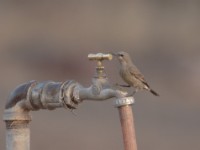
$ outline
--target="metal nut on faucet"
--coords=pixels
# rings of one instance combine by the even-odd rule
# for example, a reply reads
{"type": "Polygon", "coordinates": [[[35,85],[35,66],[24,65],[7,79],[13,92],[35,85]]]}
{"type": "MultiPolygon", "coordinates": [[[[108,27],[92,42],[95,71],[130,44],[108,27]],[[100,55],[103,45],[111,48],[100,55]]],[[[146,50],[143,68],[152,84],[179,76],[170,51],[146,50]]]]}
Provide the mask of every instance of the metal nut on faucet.
{"type": "Polygon", "coordinates": [[[112,60],[112,55],[110,54],[96,53],[98,54],[89,54],[88,56],[89,60],[96,60],[100,61],[105,60],[112,60]]]}

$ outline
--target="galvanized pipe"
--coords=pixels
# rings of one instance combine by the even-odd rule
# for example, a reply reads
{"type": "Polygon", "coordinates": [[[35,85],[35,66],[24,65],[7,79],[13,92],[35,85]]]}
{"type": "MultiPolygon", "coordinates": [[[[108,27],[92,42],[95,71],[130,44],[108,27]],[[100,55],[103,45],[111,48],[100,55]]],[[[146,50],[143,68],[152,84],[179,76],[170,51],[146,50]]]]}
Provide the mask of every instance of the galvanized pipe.
{"type": "Polygon", "coordinates": [[[15,121],[6,121],[6,150],[29,150],[30,148],[30,136],[29,121],[24,121],[19,120],[15,121]]]}
{"type": "Polygon", "coordinates": [[[6,104],[4,115],[4,120],[6,124],[6,150],[30,150],[30,134],[29,123],[31,119],[30,111],[36,111],[40,109],[47,109],[51,110],[62,107],[69,109],[75,109],[80,101],[75,101],[73,93],[75,86],[80,85],[76,82],[71,80],[64,82],[55,82],[51,81],[41,82],[32,81],[19,85],[10,95],[6,104]]]}

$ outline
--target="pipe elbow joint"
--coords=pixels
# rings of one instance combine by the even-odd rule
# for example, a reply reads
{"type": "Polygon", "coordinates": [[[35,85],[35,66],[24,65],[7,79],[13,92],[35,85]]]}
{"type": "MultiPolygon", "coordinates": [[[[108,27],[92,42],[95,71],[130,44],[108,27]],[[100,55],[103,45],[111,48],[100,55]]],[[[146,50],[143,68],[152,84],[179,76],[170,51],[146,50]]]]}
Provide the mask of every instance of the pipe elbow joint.
{"type": "Polygon", "coordinates": [[[28,91],[30,87],[35,81],[30,81],[30,82],[19,85],[9,96],[5,106],[4,116],[4,120],[6,121],[17,120],[31,120],[31,117],[28,112],[30,111],[28,109],[24,107],[24,104],[26,100],[26,96],[28,91]]]}

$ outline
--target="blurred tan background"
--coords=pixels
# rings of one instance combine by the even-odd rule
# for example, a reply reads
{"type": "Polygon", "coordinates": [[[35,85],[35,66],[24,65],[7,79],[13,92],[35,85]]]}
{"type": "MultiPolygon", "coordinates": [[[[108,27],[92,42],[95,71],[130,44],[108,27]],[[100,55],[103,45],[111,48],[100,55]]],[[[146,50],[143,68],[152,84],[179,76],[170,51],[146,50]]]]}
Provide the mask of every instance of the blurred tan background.
{"type": "MultiPolygon", "coordinates": [[[[63,81],[73,79],[79,82],[85,86],[89,86],[94,72],[95,63],[88,61],[87,57],[88,53],[118,51],[123,50],[130,53],[135,63],[145,76],[151,86],[160,93],[161,97],[155,97],[147,92],[143,92],[137,93],[135,97],[136,103],[133,107],[136,127],[138,148],[140,150],[199,150],[200,148],[200,74],[200,1],[196,0],[137,0],[133,1],[99,0],[65,1],[42,0],[28,1],[19,0],[17,1],[12,0],[10,1],[0,1],[0,112],[2,118],[5,103],[10,92],[18,85],[33,79],[40,81],[48,80],[63,81]]],[[[123,150],[121,130],[117,110],[113,106],[113,100],[101,102],[90,102],[86,101],[82,103],[76,112],[78,116],[74,116],[69,110],[59,109],[52,111],[42,110],[35,112],[31,112],[33,119],[31,123],[31,150],[37,149],[60,150],[66,149],[79,150],[123,150]]],[[[106,72],[112,83],[123,83],[119,76],[117,67],[118,62],[114,59],[113,61],[104,63],[106,67],[106,72]]],[[[5,149],[5,125],[3,121],[0,121],[0,149],[5,149]]]]}

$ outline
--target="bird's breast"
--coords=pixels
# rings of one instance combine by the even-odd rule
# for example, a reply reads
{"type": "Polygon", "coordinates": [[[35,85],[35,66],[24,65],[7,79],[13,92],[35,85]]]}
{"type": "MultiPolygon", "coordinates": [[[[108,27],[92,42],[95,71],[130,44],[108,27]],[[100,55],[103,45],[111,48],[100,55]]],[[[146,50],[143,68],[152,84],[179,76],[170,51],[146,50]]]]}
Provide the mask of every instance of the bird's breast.
{"type": "Polygon", "coordinates": [[[134,78],[133,77],[130,73],[128,69],[124,68],[121,68],[120,71],[120,75],[125,82],[132,86],[133,86],[133,82],[134,78]]]}
{"type": "Polygon", "coordinates": [[[139,80],[132,74],[131,73],[129,69],[127,68],[129,67],[122,67],[120,70],[120,75],[122,78],[127,84],[136,88],[143,88],[143,83],[139,80]]]}

